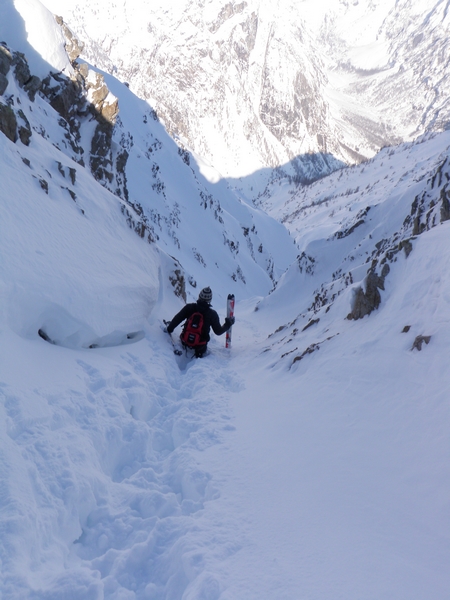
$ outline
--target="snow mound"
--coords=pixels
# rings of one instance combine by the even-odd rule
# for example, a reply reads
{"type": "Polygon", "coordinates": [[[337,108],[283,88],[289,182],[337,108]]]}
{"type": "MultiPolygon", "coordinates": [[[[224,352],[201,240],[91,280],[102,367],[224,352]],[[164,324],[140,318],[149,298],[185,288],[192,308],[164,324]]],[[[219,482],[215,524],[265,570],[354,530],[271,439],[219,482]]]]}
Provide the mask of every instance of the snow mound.
{"type": "Polygon", "coordinates": [[[42,79],[48,74],[50,70],[70,73],[72,69],[69,58],[65,50],[65,40],[60,28],[57,24],[53,14],[38,0],[2,0],[0,8],[0,38],[7,43],[9,47],[21,52],[26,55],[32,74],[36,75],[42,79]]]}

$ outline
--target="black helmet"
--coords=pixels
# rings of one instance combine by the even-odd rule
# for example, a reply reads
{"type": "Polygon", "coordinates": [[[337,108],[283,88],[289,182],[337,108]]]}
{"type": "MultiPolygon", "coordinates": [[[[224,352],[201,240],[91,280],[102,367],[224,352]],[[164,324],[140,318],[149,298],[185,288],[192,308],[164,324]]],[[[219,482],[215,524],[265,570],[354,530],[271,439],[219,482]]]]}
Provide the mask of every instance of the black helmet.
{"type": "Polygon", "coordinates": [[[210,288],[211,287],[205,287],[200,291],[198,299],[199,300],[206,301],[204,302],[210,303],[212,299],[212,292],[210,288]]]}

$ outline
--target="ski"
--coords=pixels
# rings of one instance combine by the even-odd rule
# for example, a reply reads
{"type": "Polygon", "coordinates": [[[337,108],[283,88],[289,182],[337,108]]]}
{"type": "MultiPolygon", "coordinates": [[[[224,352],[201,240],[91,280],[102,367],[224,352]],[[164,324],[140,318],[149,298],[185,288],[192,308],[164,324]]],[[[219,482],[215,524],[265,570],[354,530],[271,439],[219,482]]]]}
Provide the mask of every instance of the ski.
{"type": "Polygon", "coordinates": [[[176,347],[175,343],[171,334],[167,330],[167,326],[169,325],[170,321],[164,320],[163,321],[165,327],[164,329],[166,333],[168,333],[170,339],[173,347],[173,351],[175,355],[180,356],[183,354],[183,351],[180,349],[176,347]]]}
{"type": "MultiPolygon", "coordinates": [[[[235,298],[234,294],[229,294],[227,298],[227,317],[234,317],[235,298]]],[[[226,333],[226,343],[225,341],[226,348],[231,348],[232,327],[230,327],[230,328],[226,333]]]]}

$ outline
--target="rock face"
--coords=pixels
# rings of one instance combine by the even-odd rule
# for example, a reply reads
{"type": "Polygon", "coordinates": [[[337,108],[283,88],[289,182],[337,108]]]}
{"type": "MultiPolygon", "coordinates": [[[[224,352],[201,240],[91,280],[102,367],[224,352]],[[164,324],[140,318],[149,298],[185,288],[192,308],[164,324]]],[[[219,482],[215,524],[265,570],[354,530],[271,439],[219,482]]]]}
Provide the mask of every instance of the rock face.
{"type": "MultiPolygon", "coordinates": [[[[89,162],[93,175],[106,185],[111,185],[114,178],[114,169],[111,145],[114,126],[119,112],[118,101],[110,92],[102,75],[90,70],[87,64],[76,62],[83,47],[71,30],[66,25],[61,17],[55,17],[67,40],[66,49],[72,62],[73,75],[68,76],[63,73],[51,73],[42,81],[31,73],[26,57],[18,52],[12,52],[5,46],[0,44],[0,95],[4,94],[8,85],[8,74],[12,68],[17,84],[27,93],[30,100],[34,101],[39,90],[66,124],[67,130],[66,138],[74,153],[74,159],[84,166],[84,149],[80,141],[80,126],[84,119],[96,119],[97,125],[91,143],[89,162]]],[[[16,142],[18,138],[25,145],[29,145],[32,134],[32,130],[24,111],[20,109],[15,111],[12,107],[14,100],[8,104],[0,103],[0,129],[11,141],[16,142]]],[[[124,180],[125,161],[120,171],[120,178],[124,180]]],[[[112,191],[117,192],[116,185],[112,191]]]]}
{"type": "Polygon", "coordinates": [[[0,130],[5,136],[13,142],[17,141],[17,120],[14,112],[12,108],[0,102],[0,130]]]}
{"type": "Polygon", "coordinates": [[[69,77],[63,74],[53,73],[49,74],[44,83],[44,93],[49,99],[55,110],[73,126],[75,116],[86,115],[88,111],[95,116],[99,116],[100,120],[105,120],[114,125],[118,112],[118,101],[109,91],[101,74],[90,70],[86,63],[77,61],[84,46],[61,18],[57,16],[55,18],[66,38],[66,50],[71,61],[74,72],[73,76],[69,77]]]}
{"type": "Polygon", "coordinates": [[[12,62],[13,58],[10,52],[4,45],[0,45],[0,74],[7,75],[10,69],[12,62]]]}
{"type": "Polygon", "coordinates": [[[61,73],[52,73],[43,81],[42,92],[49,101],[51,105],[67,123],[70,134],[68,139],[74,151],[78,154],[77,161],[84,165],[84,148],[78,143],[80,136],[80,125],[85,118],[96,119],[97,123],[91,142],[91,150],[89,158],[89,164],[92,172],[96,179],[108,186],[112,184],[113,178],[112,138],[114,126],[119,112],[118,100],[110,92],[102,75],[89,69],[88,64],[81,62],[76,62],[84,45],[77,38],[61,17],[55,17],[67,40],[66,49],[72,62],[74,73],[71,78],[61,73]]]}
{"type": "Polygon", "coordinates": [[[82,42],[80,42],[71,29],[64,22],[63,18],[59,16],[55,16],[56,21],[60,26],[66,39],[66,43],[65,48],[71,62],[73,64],[83,51],[84,45],[82,42]]]}
{"type": "Polygon", "coordinates": [[[381,275],[377,275],[375,271],[370,271],[366,279],[364,291],[362,287],[357,288],[353,305],[352,311],[348,314],[347,319],[352,320],[360,319],[369,314],[374,310],[378,308],[381,302],[381,296],[379,290],[385,290],[384,285],[385,279],[390,270],[389,265],[385,263],[381,275]]]}
{"type": "Polygon", "coordinates": [[[14,52],[13,57],[12,64],[14,68],[14,74],[19,86],[25,89],[29,97],[33,102],[37,92],[41,87],[41,80],[36,76],[31,74],[26,58],[21,52],[14,52]]]}
{"type": "Polygon", "coordinates": [[[44,80],[43,85],[42,92],[48,99],[51,105],[69,124],[73,124],[78,113],[82,112],[86,102],[84,97],[83,88],[77,80],[73,80],[62,74],[53,73],[44,80]]]}
{"type": "Polygon", "coordinates": [[[4,94],[8,85],[8,81],[6,76],[1,73],[0,74],[0,96],[4,94]]]}
{"type": "Polygon", "coordinates": [[[10,69],[12,62],[12,56],[9,51],[6,47],[0,44],[0,96],[2,96],[6,90],[8,83],[7,75],[10,69]]]}
{"type": "Polygon", "coordinates": [[[26,116],[23,111],[24,110],[18,109],[18,115],[20,119],[21,124],[19,125],[18,132],[19,137],[22,143],[27,146],[30,144],[30,139],[32,135],[31,127],[29,122],[26,116]]]}
{"type": "Polygon", "coordinates": [[[85,85],[88,92],[88,99],[93,110],[104,120],[112,125],[114,125],[119,112],[118,101],[110,92],[105,82],[103,75],[96,72],[90,71],[87,76],[85,85]]]}
{"type": "Polygon", "coordinates": [[[431,336],[426,336],[420,335],[415,338],[415,339],[413,344],[411,348],[411,350],[417,349],[419,351],[423,350],[422,349],[423,344],[424,342],[427,346],[431,340],[431,336]]]}
{"type": "Polygon", "coordinates": [[[24,87],[25,84],[31,79],[31,75],[29,67],[26,58],[23,54],[19,52],[15,52],[13,56],[14,74],[17,81],[20,87],[24,87]]]}
{"type": "Polygon", "coordinates": [[[27,61],[24,55],[18,52],[11,53],[7,47],[1,44],[0,45],[0,95],[3,95],[8,85],[7,76],[12,66],[14,69],[14,74],[19,86],[25,89],[31,100],[34,100],[35,96],[41,85],[41,81],[37,76],[31,75],[27,61]]]}

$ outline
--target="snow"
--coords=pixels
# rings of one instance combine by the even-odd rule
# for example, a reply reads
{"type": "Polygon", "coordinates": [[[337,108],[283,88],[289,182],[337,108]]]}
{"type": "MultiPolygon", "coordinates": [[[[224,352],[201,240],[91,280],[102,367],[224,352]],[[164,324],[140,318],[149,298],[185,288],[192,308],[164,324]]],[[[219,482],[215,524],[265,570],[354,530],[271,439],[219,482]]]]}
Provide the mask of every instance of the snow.
{"type": "Polygon", "coordinates": [[[441,197],[434,176],[448,157],[450,131],[384,151],[367,164],[339,172],[304,189],[276,186],[263,204],[278,221],[233,195],[225,183],[200,160],[187,169],[159,123],[152,123],[151,137],[142,120],[143,103],[116,80],[106,78],[112,94],[119,98],[120,118],[135,139],[129,161],[130,194],[145,206],[153,206],[148,163],[139,158],[158,135],[160,176],[166,184],[166,199],[155,195],[161,214],[177,200],[182,213],[178,247],[163,230],[157,243],[149,244],[128,227],[121,212],[123,201],[103,187],[65,151],[57,116],[39,95],[32,104],[9,75],[8,93],[16,95],[34,128],[29,148],[0,136],[0,219],[0,594],[3,600],[190,600],[395,599],[422,600],[446,598],[450,587],[449,560],[450,423],[448,354],[450,289],[449,220],[414,237],[411,255],[399,252],[386,280],[379,309],[359,321],[346,320],[354,289],[365,281],[367,255],[381,238],[395,239],[416,197],[441,197]],[[183,306],[168,280],[174,256],[182,258],[184,268],[201,286],[212,284],[214,305],[223,323],[227,291],[238,291],[232,349],[224,349],[224,337],[211,339],[209,355],[199,361],[175,356],[160,323],[183,306]],[[228,232],[237,237],[243,225],[254,225],[276,264],[278,284],[270,295],[268,276],[244,242],[232,259],[213,214],[198,208],[194,177],[221,202],[228,232]],[[353,282],[317,313],[310,309],[316,291],[339,269],[352,274],[353,282]],[[302,251],[315,260],[312,271],[300,270],[286,232],[302,251]],[[234,282],[224,274],[232,260],[246,267],[249,283],[234,282]],[[368,205],[367,219],[350,234],[337,238],[368,205]],[[209,261],[206,267],[189,255],[195,242],[209,261]],[[411,349],[417,335],[432,336],[420,351],[411,349]],[[70,167],[76,170],[75,199],[68,193],[70,167]],[[50,344],[37,335],[42,326],[59,344],[50,344]],[[320,316],[320,322],[295,334],[312,316],[320,316]],[[319,343],[319,348],[296,361],[303,351],[319,343]],[[212,181],[200,179],[204,169],[212,181]]]}
{"type": "Polygon", "coordinates": [[[218,183],[223,179],[220,173],[211,165],[204,159],[202,157],[191,151],[191,153],[195,161],[198,166],[200,172],[209,182],[214,183],[218,183]]]}
{"type": "Polygon", "coordinates": [[[34,75],[44,78],[50,70],[71,72],[72,68],[65,49],[63,34],[56,22],[53,14],[38,0],[3,0],[0,9],[0,39],[5,40],[9,39],[14,40],[14,50],[20,51],[26,55],[31,70],[34,75]]]}

